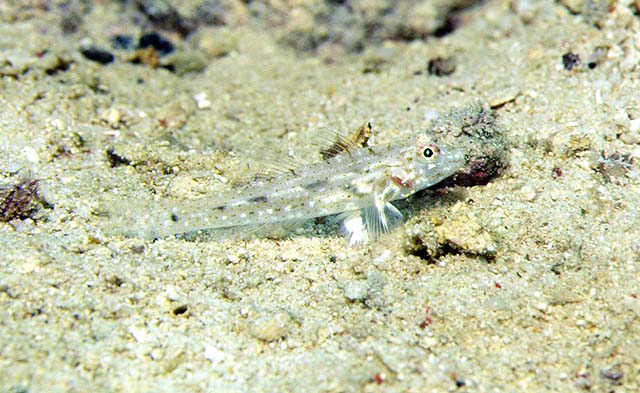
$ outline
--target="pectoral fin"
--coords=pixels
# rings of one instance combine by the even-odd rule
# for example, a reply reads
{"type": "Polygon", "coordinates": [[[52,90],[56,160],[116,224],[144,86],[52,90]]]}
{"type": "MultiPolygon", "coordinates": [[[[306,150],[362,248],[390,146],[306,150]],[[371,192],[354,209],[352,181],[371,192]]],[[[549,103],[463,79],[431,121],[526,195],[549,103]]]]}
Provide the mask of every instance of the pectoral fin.
{"type": "Polygon", "coordinates": [[[379,206],[373,205],[362,209],[345,212],[339,216],[343,223],[343,227],[348,234],[350,239],[350,245],[360,245],[376,239],[399,223],[402,217],[401,213],[394,205],[389,202],[384,202],[379,206]]]}

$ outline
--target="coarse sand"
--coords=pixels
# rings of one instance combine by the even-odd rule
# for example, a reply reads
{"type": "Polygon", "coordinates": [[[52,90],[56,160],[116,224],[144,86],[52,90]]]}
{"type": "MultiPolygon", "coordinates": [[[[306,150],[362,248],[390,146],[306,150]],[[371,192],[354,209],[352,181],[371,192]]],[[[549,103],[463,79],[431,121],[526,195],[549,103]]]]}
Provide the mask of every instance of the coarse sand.
{"type": "MultiPolygon", "coordinates": [[[[633,1],[490,0],[434,10],[434,26],[425,27],[431,5],[448,2],[413,1],[411,29],[398,28],[390,18],[364,29],[339,30],[349,23],[315,17],[313,1],[183,1],[172,11],[183,16],[205,4],[217,11],[200,20],[174,17],[168,25],[150,7],[171,4],[167,1],[14,1],[0,2],[0,376],[0,392],[288,392],[555,392],[559,391],[632,392],[640,391],[640,176],[640,5],[633,1]],[[315,141],[339,131],[348,133],[370,119],[374,144],[426,130],[445,113],[478,102],[492,110],[504,132],[505,168],[486,182],[423,192],[399,204],[406,220],[390,233],[363,247],[353,247],[330,219],[313,220],[284,238],[262,237],[247,240],[171,237],[153,240],[107,234],[109,220],[100,211],[101,199],[175,200],[211,196],[257,174],[275,160],[302,162],[320,153],[315,141]],[[140,34],[158,30],[157,46],[136,48],[140,34]]],[[[363,10],[386,2],[361,1],[363,10]]],[[[130,210],[130,225],[137,226],[135,209],[130,210]]]]}

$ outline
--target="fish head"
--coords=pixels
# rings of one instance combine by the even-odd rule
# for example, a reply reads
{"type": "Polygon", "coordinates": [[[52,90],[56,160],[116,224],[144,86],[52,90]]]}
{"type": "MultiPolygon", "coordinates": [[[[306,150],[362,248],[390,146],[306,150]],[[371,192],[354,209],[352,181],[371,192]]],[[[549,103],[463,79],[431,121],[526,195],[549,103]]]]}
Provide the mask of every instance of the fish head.
{"type": "Polygon", "coordinates": [[[448,177],[452,175],[465,165],[466,161],[465,155],[463,150],[439,144],[421,136],[416,141],[414,148],[407,151],[407,155],[414,155],[407,160],[411,168],[409,169],[412,174],[412,187],[414,192],[431,186],[438,183],[448,177]]]}

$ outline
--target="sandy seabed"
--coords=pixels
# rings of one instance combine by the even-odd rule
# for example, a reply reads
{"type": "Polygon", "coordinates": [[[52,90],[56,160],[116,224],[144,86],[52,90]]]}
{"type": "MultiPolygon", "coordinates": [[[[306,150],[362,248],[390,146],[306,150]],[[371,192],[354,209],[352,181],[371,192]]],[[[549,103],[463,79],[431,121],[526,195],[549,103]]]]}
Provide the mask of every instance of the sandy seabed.
{"type": "MultiPolygon", "coordinates": [[[[131,52],[111,49],[109,39],[115,33],[138,35],[143,29],[122,15],[119,2],[99,2],[85,12],[80,26],[65,34],[62,9],[10,2],[0,5],[0,172],[2,176],[0,245],[0,392],[75,391],[222,391],[405,392],[638,391],[640,387],[640,183],[637,160],[640,153],[640,17],[634,1],[615,1],[599,12],[578,1],[484,1],[460,13],[458,27],[448,35],[412,40],[386,40],[353,54],[330,44],[315,52],[297,52],[264,25],[247,19],[221,27],[203,27],[186,39],[166,32],[178,49],[173,55],[134,63],[131,52]],[[176,200],[212,195],[258,173],[275,156],[298,160],[318,153],[315,137],[330,130],[353,130],[368,119],[374,126],[374,144],[424,130],[441,114],[477,101],[492,108],[505,133],[509,167],[485,184],[421,193],[400,204],[406,220],[395,230],[366,247],[354,248],[329,220],[315,220],[282,239],[229,240],[166,238],[155,240],[110,235],[99,202],[102,198],[176,200]],[[108,65],[91,60],[79,50],[89,44],[116,54],[108,65]],[[456,70],[440,77],[428,71],[428,61],[452,57],[456,70]]],[[[131,210],[131,226],[142,225],[131,210]]]]}

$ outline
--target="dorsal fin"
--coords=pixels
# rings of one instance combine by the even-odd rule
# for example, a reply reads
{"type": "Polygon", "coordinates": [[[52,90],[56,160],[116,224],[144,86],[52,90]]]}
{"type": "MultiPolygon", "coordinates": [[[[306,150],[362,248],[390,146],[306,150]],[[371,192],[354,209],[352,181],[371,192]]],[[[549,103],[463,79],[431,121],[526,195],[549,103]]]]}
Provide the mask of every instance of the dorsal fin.
{"type": "Polygon", "coordinates": [[[336,135],[336,139],[331,146],[320,151],[322,156],[325,160],[336,156],[343,153],[349,153],[355,149],[368,146],[368,142],[372,135],[372,129],[371,122],[369,121],[364,123],[357,129],[349,135],[336,135]]]}
{"type": "MultiPolygon", "coordinates": [[[[329,136],[325,135],[321,136],[325,143],[320,143],[324,146],[330,143],[329,147],[321,148],[320,151],[321,157],[325,160],[344,153],[348,154],[356,149],[369,146],[368,142],[372,135],[372,126],[370,121],[366,121],[352,133],[346,135],[336,132],[329,136]]],[[[289,156],[268,159],[263,158],[263,167],[258,173],[253,176],[252,180],[270,180],[280,175],[287,174],[291,174],[295,175],[297,170],[306,163],[312,163],[313,161],[300,161],[289,156]]]]}

